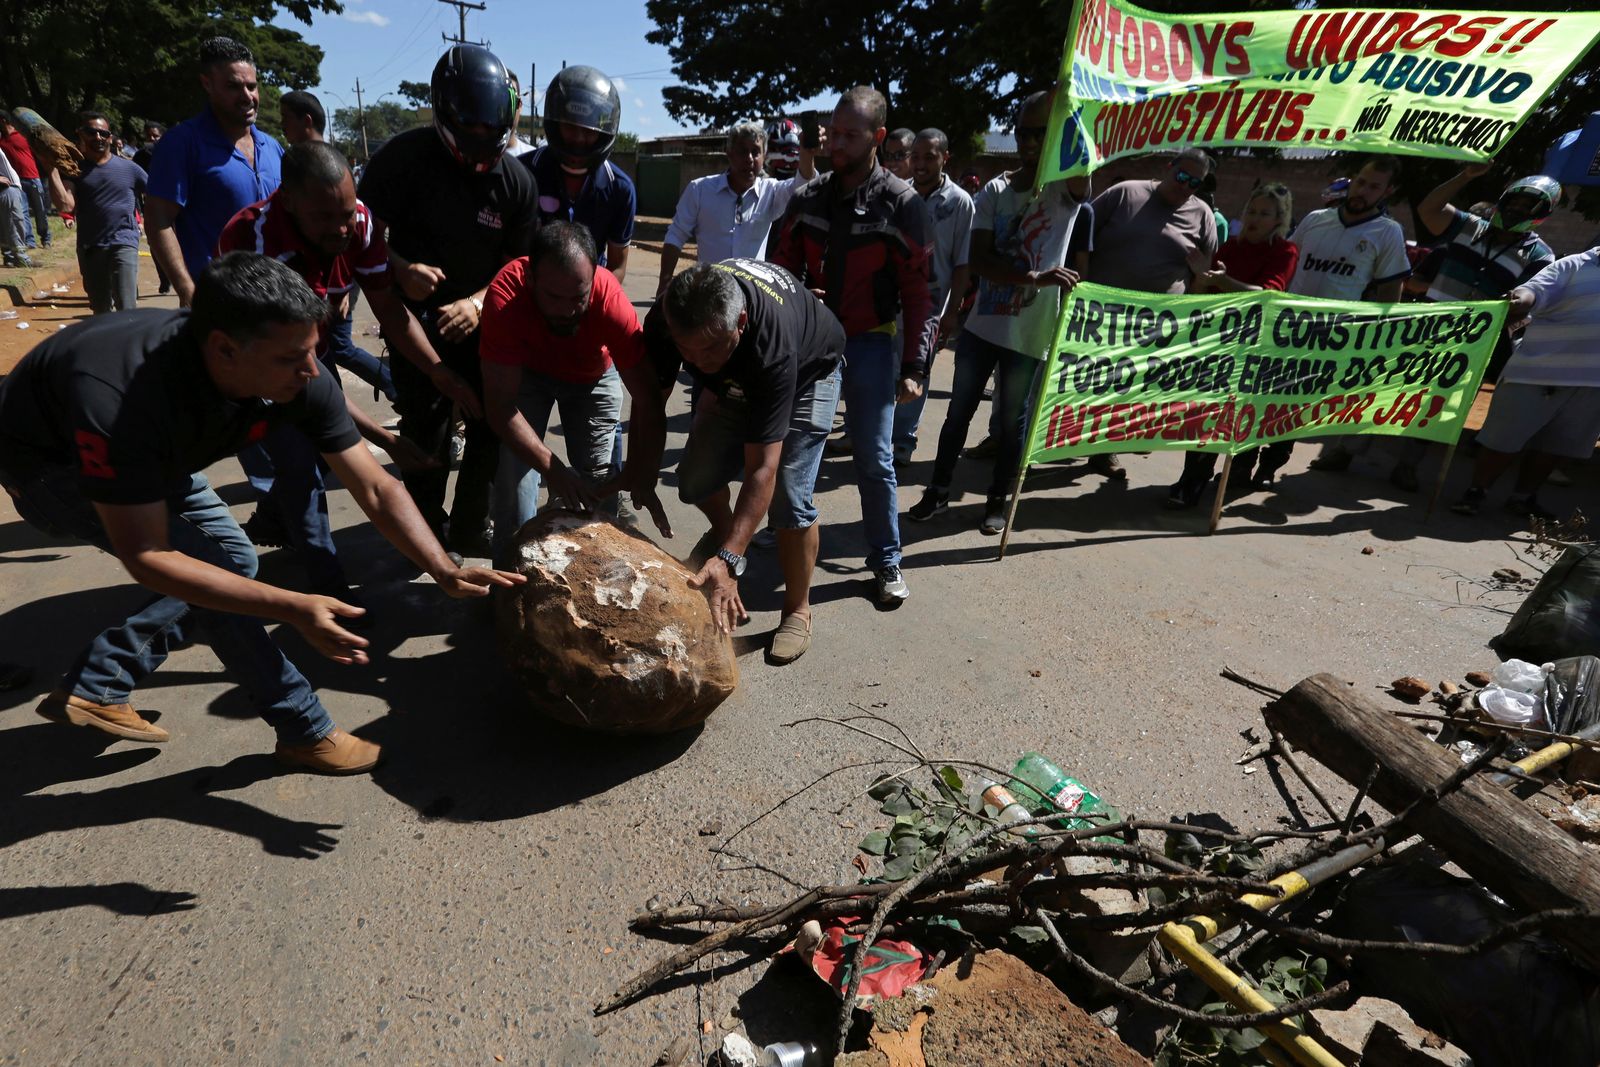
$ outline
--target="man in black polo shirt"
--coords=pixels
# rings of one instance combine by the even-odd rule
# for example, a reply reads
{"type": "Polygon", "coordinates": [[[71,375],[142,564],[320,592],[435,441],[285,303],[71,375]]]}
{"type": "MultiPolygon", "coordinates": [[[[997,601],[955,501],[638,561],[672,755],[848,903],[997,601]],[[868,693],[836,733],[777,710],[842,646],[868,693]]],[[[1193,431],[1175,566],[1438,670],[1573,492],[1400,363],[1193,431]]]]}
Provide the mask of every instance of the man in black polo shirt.
{"type": "Polygon", "coordinates": [[[502,158],[515,116],[515,96],[503,64],[487,49],[465,45],[452,47],[435,66],[432,83],[435,126],[407,131],[392,138],[369,163],[359,183],[359,196],[387,231],[396,284],[446,366],[466,384],[444,393],[407,360],[392,363],[402,434],[442,462],[437,470],[406,472],[405,483],[434,532],[460,555],[488,556],[484,535],[499,442],[483,417],[477,331],[485,292],[503,264],[526,253],[537,224],[537,191],[530,173],[513,159],[502,158]],[[466,420],[466,446],[460,466],[446,540],[444,500],[449,472],[449,446],[453,404],[466,420]]]}
{"type": "Polygon", "coordinates": [[[323,773],[359,773],[377,764],[379,747],[338,730],[310,685],[267,635],[261,617],[289,623],[318,651],[341,664],[366,663],[365,641],[340,625],[362,611],[332,598],[286,591],[253,580],[257,562],[250,543],[199,471],[285,423],[298,426],[312,441],[377,528],[453,597],[485,596],[490,586],[515,584],[517,576],[459,567],[446,556],[401,486],[380,468],[355,431],[337,385],[318,371],[317,340],[328,306],[291,268],[267,257],[239,251],[213,260],[196,284],[191,312],[138,310],[97,317],[53,336],[29,353],[0,384],[0,481],[29,525],[53,535],[89,541],[115,554],[133,578],[160,595],[95,639],[36,710],[50,720],[96,728],[117,738],[159,742],[170,737],[129,705],[133,690],[177,648],[203,629],[216,654],[277,733],[279,760],[323,773]]]}
{"type": "MultiPolygon", "coordinates": [[[[785,591],[781,622],[768,655],[773,663],[786,664],[805,654],[812,636],[809,591],[819,547],[819,529],[813,495],[824,443],[831,430],[840,392],[840,363],[846,342],[844,329],[832,312],[782,268],[761,261],[732,259],[716,264],[702,264],[676,277],[645,323],[646,346],[662,383],[671,383],[684,362],[702,388],[688,441],[678,467],[680,499],[700,508],[712,524],[696,555],[707,556],[691,584],[705,590],[719,625],[726,631],[748,618],[738,592],[746,548],[765,520],[776,531],[785,591]],[[743,483],[736,503],[730,503],[729,482],[742,471],[743,483]]],[[[640,442],[640,476],[651,483],[631,486],[636,506],[649,507],[659,460],[659,442],[640,442]]]]}

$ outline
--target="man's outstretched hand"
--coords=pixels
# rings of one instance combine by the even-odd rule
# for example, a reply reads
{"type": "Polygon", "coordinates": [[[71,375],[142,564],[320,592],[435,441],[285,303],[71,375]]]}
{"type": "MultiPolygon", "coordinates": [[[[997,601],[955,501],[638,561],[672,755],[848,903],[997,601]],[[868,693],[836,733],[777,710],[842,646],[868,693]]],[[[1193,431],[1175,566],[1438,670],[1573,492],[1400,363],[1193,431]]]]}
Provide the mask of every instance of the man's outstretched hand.
{"type": "Polygon", "coordinates": [[[520,574],[481,567],[457,568],[436,578],[436,582],[447,595],[460,599],[487,596],[494,587],[508,588],[525,583],[526,577],[520,574]]]}

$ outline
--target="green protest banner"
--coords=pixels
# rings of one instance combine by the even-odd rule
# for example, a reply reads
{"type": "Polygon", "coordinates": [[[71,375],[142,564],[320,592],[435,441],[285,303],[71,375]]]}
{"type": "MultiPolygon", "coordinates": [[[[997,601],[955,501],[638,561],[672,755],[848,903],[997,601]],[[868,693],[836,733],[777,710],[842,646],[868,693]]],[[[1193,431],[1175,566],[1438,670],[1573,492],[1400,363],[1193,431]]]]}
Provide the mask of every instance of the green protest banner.
{"type": "Polygon", "coordinates": [[[1040,164],[1040,184],[1090,172],[1112,159],[1190,145],[1289,147],[1304,145],[1480,161],[1491,158],[1546,94],[1563,80],[1600,36],[1600,13],[1431,11],[1354,8],[1170,16],[1152,13],[1118,0],[1075,0],[1056,96],[1040,164]]]}
{"type": "Polygon", "coordinates": [[[1233,454],[1276,441],[1351,434],[1402,436],[1453,444],[1461,431],[1507,314],[1506,302],[1380,304],[1324,300],[1271,291],[1199,296],[1140,293],[1081,282],[1065,299],[1055,344],[1046,363],[1027,438],[1024,466],[1092,453],[1199,450],[1233,454]]]}

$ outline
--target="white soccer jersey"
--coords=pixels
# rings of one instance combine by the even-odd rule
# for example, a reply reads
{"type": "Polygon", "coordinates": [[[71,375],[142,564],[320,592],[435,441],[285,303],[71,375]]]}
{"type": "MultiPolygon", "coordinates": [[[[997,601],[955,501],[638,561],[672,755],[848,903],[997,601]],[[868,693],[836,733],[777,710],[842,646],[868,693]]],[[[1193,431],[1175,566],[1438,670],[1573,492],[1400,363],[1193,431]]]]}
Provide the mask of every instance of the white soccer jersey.
{"type": "Polygon", "coordinates": [[[1360,300],[1369,286],[1407,276],[1410,272],[1403,229],[1398,222],[1384,214],[1353,224],[1345,224],[1337,207],[1314,211],[1305,216],[1290,238],[1298,249],[1298,266],[1287,290],[1292,293],[1331,299],[1360,300]]]}

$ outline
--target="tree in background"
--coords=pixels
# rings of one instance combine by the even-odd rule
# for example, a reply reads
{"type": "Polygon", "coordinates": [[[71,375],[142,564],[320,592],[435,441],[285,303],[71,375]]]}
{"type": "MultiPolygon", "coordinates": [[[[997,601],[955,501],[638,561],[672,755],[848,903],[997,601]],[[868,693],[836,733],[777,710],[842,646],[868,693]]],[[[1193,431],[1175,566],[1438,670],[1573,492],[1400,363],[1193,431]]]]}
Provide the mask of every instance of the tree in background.
{"type": "MultiPolygon", "coordinates": [[[[779,115],[812,97],[832,95],[858,83],[873,84],[889,98],[889,126],[941,127],[959,147],[997,125],[1006,127],[1021,95],[1054,82],[1072,6],[1067,0],[775,0],[759,5],[729,4],[721,0],[647,0],[647,12],[656,25],[646,39],[668,48],[679,84],[662,90],[668,112],[681,123],[718,129],[745,118],[779,115]]],[[[1542,104],[1499,153],[1493,173],[1469,187],[1467,196],[1493,197],[1511,178],[1538,171],[1550,142],[1600,108],[1600,67],[1594,51],[1542,104]]],[[[1141,8],[1190,16],[1197,10],[1285,10],[1371,6],[1363,3],[1304,0],[1234,0],[1200,3],[1195,0],[1138,0],[1141,8]]],[[[1458,168],[1456,163],[1406,156],[1403,196],[1415,203],[1458,168]]],[[[1484,6],[1506,11],[1593,11],[1595,0],[1499,0],[1484,6]]],[[[1590,218],[1600,217],[1600,189],[1587,188],[1575,199],[1590,218]]],[[[1457,10],[1441,0],[1423,0],[1400,5],[1423,10],[1457,10]]]]}
{"type": "Polygon", "coordinates": [[[398,87],[398,94],[410,101],[413,107],[418,108],[431,106],[431,84],[426,82],[402,80],[398,87]]]}
{"type": "MultiPolygon", "coordinates": [[[[365,107],[366,140],[369,150],[397,134],[422,124],[415,110],[394,101],[385,100],[365,107]]],[[[337,108],[332,117],[330,139],[348,154],[362,159],[361,125],[356,108],[337,108]]]]}
{"type": "Polygon", "coordinates": [[[195,67],[200,40],[219,35],[234,37],[253,51],[263,88],[260,122],[263,129],[277,134],[277,87],[300,88],[316,84],[323,52],[295,31],[268,24],[282,10],[308,26],[316,13],[336,14],[343,9],[339,0],[210,0],[202,5],[172,0],[106,0],[96,3],[71,0],[0,0],[0,41],[4,41],[5,61],[0,67],[0,90],[7,106],[31,106],[62,129],[71,129],[77,112],[87,108],[105,111],[118,121],[117,129],[131,132],[135,121],[155,120],[170,124],[197,113],[204,104],[195,67]]]}

